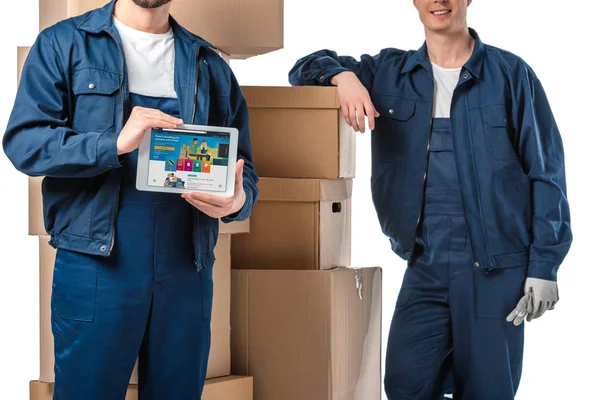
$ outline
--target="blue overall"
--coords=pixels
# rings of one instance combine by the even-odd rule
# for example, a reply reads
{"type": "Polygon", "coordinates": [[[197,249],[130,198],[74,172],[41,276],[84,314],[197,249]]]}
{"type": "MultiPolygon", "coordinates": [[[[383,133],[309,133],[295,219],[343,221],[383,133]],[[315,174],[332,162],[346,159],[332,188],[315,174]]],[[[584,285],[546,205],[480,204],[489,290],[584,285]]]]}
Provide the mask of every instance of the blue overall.
{"type": "MultiPolygon", "coordinates": [[[[55,399],[70,400],[115,400],[124,398],[136,358],[139,353],[139,399],[199,400],[205,380],[210,343],[210,316],[212,305],[212,267],[198,272],[194,264],[193,233],[193,216],[191,206],[177,194],[141,192],[136,189],[137,151],[126,155],[123,167],[114,249],[108,259],[59,249],[55,263],[52,305],[52,326],[55,343],[55,399]]],[[[162,99],[130,94],[131,105],[159,109],[168,114],[179,117],[178,99],[162,99]]]]}
{"type": "Polygon", "coordinates": [[[409,261],[397,302],[390,331],[386,361],[385,390],[389,400],[441,400],[445,393],[453,393],[455,400],[513,400],[520,380],[523,354],[524,328],[507,323],[505,319],[521,297],[528,266],[491,270],[474,267],[474,259],[463,211],[449,119],[433,119],[422,219],[417,236],[416,252],[409,261]]]}

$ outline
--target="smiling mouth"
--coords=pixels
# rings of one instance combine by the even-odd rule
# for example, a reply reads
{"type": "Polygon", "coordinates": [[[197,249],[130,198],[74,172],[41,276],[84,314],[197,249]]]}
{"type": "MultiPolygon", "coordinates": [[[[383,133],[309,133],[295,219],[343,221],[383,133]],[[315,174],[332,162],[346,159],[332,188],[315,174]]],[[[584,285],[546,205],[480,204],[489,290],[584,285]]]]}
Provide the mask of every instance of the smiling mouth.
{"type": "Polygon", "coordinates": [[[451,14],[451,10],[439,10],[437,11],[433,11],[432,14],[436,16],[440,16],[449,14],[450,12],[451,14]]]}

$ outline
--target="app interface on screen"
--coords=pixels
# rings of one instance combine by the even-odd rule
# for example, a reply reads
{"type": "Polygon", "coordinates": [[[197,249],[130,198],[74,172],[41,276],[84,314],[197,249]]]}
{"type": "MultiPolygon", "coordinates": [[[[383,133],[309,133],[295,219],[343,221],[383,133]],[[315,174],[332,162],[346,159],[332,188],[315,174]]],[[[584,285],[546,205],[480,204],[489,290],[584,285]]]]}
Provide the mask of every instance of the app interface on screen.
{"type": "Polygon", "coordinates": [[[191,190],[206,190],[218,192],[226,192],[230,137],[230,133],[218,132],[208,132],[185,133],[163,129],[153,129],[151,135],[148,180],[148,186],[162,186],[168,188],[183,188],[191,190]]]}

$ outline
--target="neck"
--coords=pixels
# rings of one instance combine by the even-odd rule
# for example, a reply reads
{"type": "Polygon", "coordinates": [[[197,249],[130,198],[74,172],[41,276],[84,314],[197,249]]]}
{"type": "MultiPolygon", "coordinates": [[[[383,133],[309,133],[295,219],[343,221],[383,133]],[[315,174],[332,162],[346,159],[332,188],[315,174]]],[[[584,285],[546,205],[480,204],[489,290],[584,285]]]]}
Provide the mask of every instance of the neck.
{"type": "Polygon", "coordinates": [[[475,41],[470,35],[467,27],[456,33],[436,32],[426,29],[426,41],[429,59],[434,63],[444,68],[460,68],[466,63],[471,56],[474,47],[475,41]]]}
{"type": "Polygon", "coordinates": [[[162,6],[152,9],[143,8],[137,5],[131,0],[118,0],[115,5],[114,16],[124,24],[134,29],[148,33],[161,34],[168,32],[170,28],[169,20],[170,6],[170,2],[162,6]]]}

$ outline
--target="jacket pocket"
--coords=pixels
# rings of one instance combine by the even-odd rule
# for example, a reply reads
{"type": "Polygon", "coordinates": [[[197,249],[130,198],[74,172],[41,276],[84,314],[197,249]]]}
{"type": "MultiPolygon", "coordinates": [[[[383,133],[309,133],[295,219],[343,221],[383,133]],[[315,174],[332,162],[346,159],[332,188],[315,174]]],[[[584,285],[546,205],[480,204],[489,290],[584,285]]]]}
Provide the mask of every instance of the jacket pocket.
{"type": "Polygon", "coordinates": [[[517,154],[513,146],[509,132],[507,121],[505,106],[501,104],[497,105],[487,106],[480,109],[484,132],[489,151],[496,160],[513,160],[518,159],[517,154]]]}
{"type": "Polygon", "coordinates": [[[372,143],[372,148],[374,161],[384,163],[397,161],[409,147],[409,142],[412,124],[416,109],[416,101],[396,96],[374,94],[372,100],[375,107],[381,116],[376,120],[376,127],[371,137],[372,143]]]}
{"type": "Polygon", "coordinates": [[[519,301],[524,294],[524,285],[527,274],[527,264],[522,264],[511,268],[495,269],[487,271],[480,269],[474,269],[475,279],[476,302],[477,316],[480,318],[486,318],[505,319],[509,314],[517,305],[519,301]]]}
{"type": "Polygon", "coordinates": [[[53,316],[66,319],[91,322],[94,318],[97,285],[98,265],[92,256],[87,255],[58,248],[56,256],[53,278],[51,301],[51,305],[53,316]]]}
{"type": "Polygon", "coordinates": [[[74,72],[72,76],[72,90],[74,97],[74,110],[71,127],[77,132],[81,133],[94,132],[103,133],[113,126],[115,117],[116,107],[116,100],[120,86],[120,78],[119,74],[93,68],[83,68],[74,72]]]}

